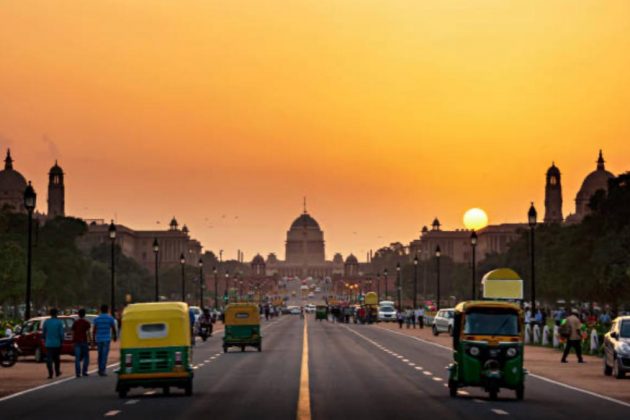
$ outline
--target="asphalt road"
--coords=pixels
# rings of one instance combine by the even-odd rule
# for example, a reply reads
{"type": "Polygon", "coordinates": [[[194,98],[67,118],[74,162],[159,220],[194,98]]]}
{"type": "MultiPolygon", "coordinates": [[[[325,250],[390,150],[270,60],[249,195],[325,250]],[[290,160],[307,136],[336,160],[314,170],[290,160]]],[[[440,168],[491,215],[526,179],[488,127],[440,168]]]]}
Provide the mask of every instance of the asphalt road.
{"type": "Polygon", "coordinates": [[[309,385],[300,395],[304,323],[299,317],[286,315],[263,324],[263,352],[233,350],[225,355],[221,350],[221,330],[206,343],[199,343],[194,350],[195,377],[193,397],[186,397],[176,389],[166,396],[159,390],[133,389],[127,399],[119,399],[114,391],[115,376],[71,379],[0,401],[0,419],[91,419],[108,417],[138,419],[193,419],[207,418],[230,419],[296,419],[299,403],[310,401],[309,408],[313,419],[332,419],[485,418],[497,416],[532,419],[591,418],[630,419],[630,407],[531,377],[527,379],[525,401],[515,401],[513,392],[501,392],[499,401],[490,401],[481,390],[469,389],[455,400],[448,396],[445,367],[450,361],[449,351],[436,345],[370,326],[336,324],[308,319],[308,357],[309,385]],[[306,390],[309,398],[302,398],[306,390]]]}

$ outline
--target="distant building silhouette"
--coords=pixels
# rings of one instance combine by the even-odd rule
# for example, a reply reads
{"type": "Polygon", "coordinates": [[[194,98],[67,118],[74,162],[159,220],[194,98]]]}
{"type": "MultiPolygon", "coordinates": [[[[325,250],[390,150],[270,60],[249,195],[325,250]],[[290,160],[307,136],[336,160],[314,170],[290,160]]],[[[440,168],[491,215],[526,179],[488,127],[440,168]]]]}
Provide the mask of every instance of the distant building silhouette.
{"type": "Polygon", "coordinates": [[[575,213],[567,217],[567,223],[580,223],[590,212],[589,204],[591,199],[597,191],[602,190],[607,192],[608,188],[608,181],[616,176],[605,169],[605,163],[602,151],[600,150],[597,162],[596,170],[586,176],[579,191],[576,195],[575,204],[576,202],[575,213]]]}
{"type": "Polygon", "coordinates": [[[548,170],[546,175],[545,198],[545,210],[544,223],[563,223],[562,205],[563,201],[562,197],[561,174],[558,168],[552,162],[552,166],[548,170]]]}
{"type": "Polygon", "coordinates": [[[50,169],[49,173],[48,196],[48,217],[52,218],[57,217],[65,217],[65,197],[64,174],[62,169],[55,160],[55,165],[50,169]]]}

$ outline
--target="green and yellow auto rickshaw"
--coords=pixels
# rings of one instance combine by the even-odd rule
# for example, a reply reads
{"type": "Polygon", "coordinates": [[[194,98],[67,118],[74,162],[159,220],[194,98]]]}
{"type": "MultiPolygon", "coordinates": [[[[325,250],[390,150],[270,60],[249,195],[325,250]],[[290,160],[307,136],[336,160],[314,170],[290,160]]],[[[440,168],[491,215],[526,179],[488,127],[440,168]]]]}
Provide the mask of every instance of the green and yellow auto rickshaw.
{"type": "Polygon", "coordinates": [[[226,306],[225,313],[223,347],[224,352],[227,352],[229,347],[240,347],[243,352],[247,346],[255,347],[259,352],[262,351],[262,338],[260,328],[260,315],[258,305],[247,303],[234,303],[226,306]]]}
{"type": "Polygon", "coordinates": [[[135,387],[154,388],[162,388],[165,394],[169,393],[170,386],[185,389],[186,395],[192,395],[193,385],[193,370],[191,364],[192,355],[191,346],[191,330],[188,305],[182,302],[161,302],[159,303],[140,303],[127,306],[122,315],[120,341],[120,367],[117,372],[118,376],[116,390],[121,398],[125,397],[130,389],[135,387]]]}
{"type": "Polygon", "coordinates": [[[448,386],[452,397],[456,397],[459,388],[470,386],[482,387],[488,393],[491,399],[495,400],[501,388],[507,388],[515,391],[517,399],[522,400],[524,396],[524,381],[526,372],[523,366],[524,355],[523,326],[523,313],[519,305],[513,303],[494,301],[470,301],[458,304],[455,309],[453,328],[453,351],[454,361],[449,367],[450,374],[448,386]]]}
{"type": "Polygon", "coordinates": [[[328,307],[324,305],[318,305],[316,306],[315,315],[315,319],[318,320],[328,320],[328,307]]]}

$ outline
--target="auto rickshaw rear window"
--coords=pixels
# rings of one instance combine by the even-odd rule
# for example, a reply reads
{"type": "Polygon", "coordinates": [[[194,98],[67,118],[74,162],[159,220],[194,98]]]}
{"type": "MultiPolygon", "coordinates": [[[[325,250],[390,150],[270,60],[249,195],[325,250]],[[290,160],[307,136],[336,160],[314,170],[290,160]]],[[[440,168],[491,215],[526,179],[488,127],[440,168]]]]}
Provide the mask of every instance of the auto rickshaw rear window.
{"type": "Polygon", "coordinates": [[[487,308],[476,308],[467,313],[465,319],[464,334],[479,335],[488,335],[495,336],[499,335],[508,336],[516,336],[520,334],[518,318],[518,314],[513,311],[506,311],[505,309],[487,308]]]}
{"type": "Polygon", "coordinates": [[[246,319],[250,317],[249,313],[241,312],[239,312],[235,314],[235,318],[240,319],[246,319]]]}
{"type": "Polygon", "coordinates": [[[163,338],[167,336],[167,325],[164,323],[152,323],[148,324],[141,324],[138,329],[138,334],[139,338],[144,339],[163,338]]]}

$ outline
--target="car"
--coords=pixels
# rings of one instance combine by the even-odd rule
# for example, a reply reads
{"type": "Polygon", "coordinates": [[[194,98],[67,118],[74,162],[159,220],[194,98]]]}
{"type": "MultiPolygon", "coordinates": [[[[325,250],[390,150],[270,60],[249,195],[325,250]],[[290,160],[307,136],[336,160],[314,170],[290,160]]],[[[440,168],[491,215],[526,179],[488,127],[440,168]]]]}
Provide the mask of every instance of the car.
{"type": "Polygon", "coordinates": [[[604,374],[607,376],[614,375],[618,380],[624,378],[626,373],[630,372],[630,316],[622,316],[613,320],[610,331],[604,337],[604,358],[603,356],[604,374]]]}
{"type": "Polygon", "coordinates": [[[438,336],[442,332],[446,332],[450,335],[452,335],[452,331],[454,318],[454,308],[440,309],[435,316],[432,323],[432,329],[433,335],[438,336]]]}
{"type": "Polygon", "coordinates": [[[304,306],[306,314],[307,313],[314,313],[316,308],[317,307],[313,304],[308,304],[304,306]]]}
{"type": "MultiPolygon", "coordinates": [[[[22,324],[17,330],[15,340],[23,355],[33,355],[37,363],[45,361],[46,350],[43,337],[43,323],[51,317],[40,317],[32,318],[22,324]]],[[[64,326],[64,339],[61,348],[61,355],[74,355],[74,346],[72,338],[72,326],[74,322],[74,318],[70,316],[58,316],[64,326]]]]}
{"type": "Polygon", "coordinates": [[[288,306],[287,309],[289,314],[294,315],[299,315],[301,312],[301,308],[297,306],[288,306]]]}
{"type": "Polygon", "coordinates": [[[378,321],[389,322],[396,321],[396,311],[394,307],[390,305],[379,305],[378,310],[377,317],[378,321]]]}

